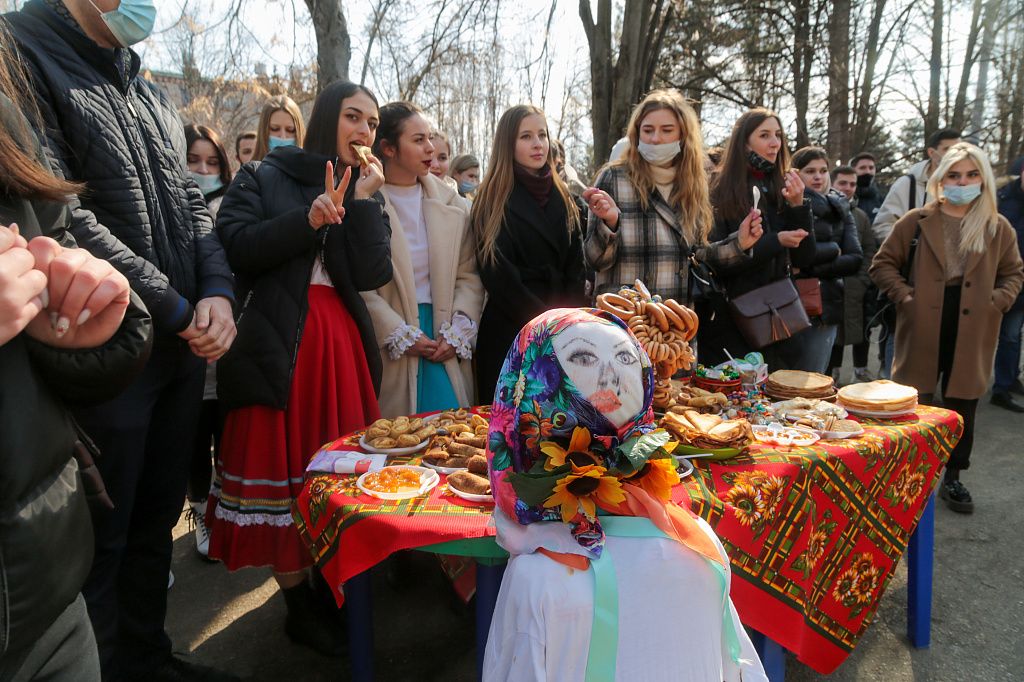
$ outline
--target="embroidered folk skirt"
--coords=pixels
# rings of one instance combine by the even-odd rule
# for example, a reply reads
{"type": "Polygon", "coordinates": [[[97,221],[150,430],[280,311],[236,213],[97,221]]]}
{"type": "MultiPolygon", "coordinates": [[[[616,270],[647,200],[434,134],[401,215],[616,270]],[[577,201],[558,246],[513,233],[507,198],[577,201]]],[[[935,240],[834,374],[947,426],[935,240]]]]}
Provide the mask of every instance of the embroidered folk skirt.
{"type": "Polygon", "coordinates": [[[311,285],[308,293],[309,307],[289,391],[289,399],[286,411],[255,405],[235,410],[227,416],[206,518],[211,531],[209,556],[222,561],[230,571],[249,566],[268,566],[278,573],[296,572],[312,566],[312,558],[294,525],[290,506],[302,491],[305,469],[314,453],[323,445],[376,420],[380,415],[357,325],[331,286],[311,285]]]}

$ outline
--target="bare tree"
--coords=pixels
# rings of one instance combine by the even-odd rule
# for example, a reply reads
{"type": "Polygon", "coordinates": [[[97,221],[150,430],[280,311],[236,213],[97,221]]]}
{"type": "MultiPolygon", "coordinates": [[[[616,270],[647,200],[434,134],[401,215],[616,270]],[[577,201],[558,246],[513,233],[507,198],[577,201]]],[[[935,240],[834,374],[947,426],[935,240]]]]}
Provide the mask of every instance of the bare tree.
{"type": "Polygon", "coordinates": [[[661,53],[665,31],[673,15],[674,5],[670,0],[625,0],[621,20],[622,24],[617,45],[612,45],[612,0],[597,0],[597,20],[593,17],[589,0],[580,0],[579,11],[590,50],[590,66],[592,85],[592,119],[595,155],[599,159],[606,159],[615,140],[622,134],[632,108],[651,87],[656,66],[661,53]]]}
{"type": "Polygon", "coordinates": [[[348,79],[351,53],[351,44],[346,21],[342,7],[342,0],[304,0],[312,19],[317,41],[318,86],[321,90],[333,81],[340,79],[348,79]]]}

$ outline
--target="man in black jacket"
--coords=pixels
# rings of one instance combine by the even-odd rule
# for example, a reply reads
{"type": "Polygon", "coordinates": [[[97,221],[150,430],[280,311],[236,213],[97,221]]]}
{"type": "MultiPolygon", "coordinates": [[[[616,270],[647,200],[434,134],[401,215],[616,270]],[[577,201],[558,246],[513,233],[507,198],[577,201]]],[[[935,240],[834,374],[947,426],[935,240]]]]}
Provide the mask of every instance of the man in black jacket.
{"type": "MultiPolygon", "coordinates": [[[[183,503],[189,449],[200,405],[206,359],[214,360],[226,351],[235,335],[231,309],[233,281],[224,252],[212,231],[212,221],[185,164],[185,140],[177,113],[166,94],[139,77],[140,57],[127,46],[146,38],[156,12],[151,0],[131,0],[132,12],[120,12],[121,0],[30,0],[23,9],[3,16],[29,70],[42,118],[41,135],[61,176],[86,184],[88,191],[70,204],[73,214],[70,230],[80,246],[119,268],[148,307],[154,324],[154,348],[142,375],[118,398],[75,414],[103,453],[98,463],[115,509],[95,518],[95,559],[83,590],[98,643],[104,679],[182,680],[229,679],[210,669],[199,670],[171,656],[171,643],[164,630],[172,530],[183,503]]],[[[60,319],[56,327],[66,329],[73,321],[60,319]]]]}
{"type": "Polygon", "coordinates": [[[849,165],[854,168],[857,178],[857,184],[855,192],[857,199],[857,206],[866,213],[870,221],[873,222],[885,198],[875,182],[876,164],[875,157],[870,152],[862,151],[852,158],[849,165]]]}

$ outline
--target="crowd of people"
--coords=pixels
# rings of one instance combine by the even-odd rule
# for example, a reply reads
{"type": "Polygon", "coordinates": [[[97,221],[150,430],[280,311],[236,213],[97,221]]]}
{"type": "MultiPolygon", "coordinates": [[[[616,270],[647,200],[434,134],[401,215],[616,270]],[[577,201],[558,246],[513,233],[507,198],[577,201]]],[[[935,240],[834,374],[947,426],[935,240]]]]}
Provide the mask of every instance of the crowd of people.
{"type": "MultiPolygon", "coordinates": [[[[0,424],[0,582],[6,615],[0,633],[0,680],[235,680],[236,676],[174,657],[164,626],[171,565],[171,531],[188,499],[199,553],[230,568],[269,567],[286,600],[288,637],[328,656],[345,652],[346,629],[291,518],[307,464],[320,445],[382,418],[512,400],[518,387],[502,384],[503,367],[526,347],[509,348],[549,310],[578,308],[639,278],[655,293],[691,304],[699,313],[698,360],[708,367],[759,350],[771,368],[842,374],[845,346],[852,346],[853,381],[867,381],[872,329],[878,326],[881,375],[918,388],[923,403],[943,405],[963,415],[965,431],[947,466],[939,495],[957,512],[974,509],[960,473],[970,465],[976,407],[995,373],[992,403],[1017,413],[1024,277],[1024,159],[1017,159],[1005,184],[997,182],[986,153],[949,128],[930,135],[924,158],[883,195],[869,151],[840,166],[819,146],[790,151],[782,117],[761,107],[740,115],[723,149],[708,150],[694,109],[677,91],[655,90],[637,104],[613,156],[587,185],[570,165],[539,107],[515,105],[500,116],[485,168],[475,154],[456,149],[418,105],[379,101],[366,86],[337,81],[320,91],[308,116],[285,94],[267,99],[255,129],[236,136],[232,159],[217,130],[182,122],[166,94],[140,76],[140,58],[131,48],[151,31],[156,9],[144,0],[34,0],[3,18],[0,71],[0,424]],[[760,314],[771,321],[766,329],[750,323],[760,314]]],[[[650,432],[645,404],[603,389],[598,420],[585,395],[573,404],[572,417],[650,432]]],[[[709,529],[678,518],[658,533],[708,535],[696,551],[713,565],[725,555],[709,529]]],[[[718,650],[701,664],[722,679],[758,679],[759,672],[718,650]]],[[[603,348],[595,346],[558,356],[566,373],[601,365],[603,348]]],[[[712,627],[750,649],[718,604],[712,627]]],[[[488,660],[507,673],[515,650],[491,643],[488,660]]],[[[571,318],[608,334],[632,338],[612,320],[571,318]]],[[[648,381],[651,368],[634,340],[636,358],[617,358],[648,381]]],[[[525,447],[513,470],[542,455],[525,447]]],[[[519,509],[512,494],[504,511],[512,520],[519,509]]],[[[544,567],[522,565],[519,581],[544,567]]]]}

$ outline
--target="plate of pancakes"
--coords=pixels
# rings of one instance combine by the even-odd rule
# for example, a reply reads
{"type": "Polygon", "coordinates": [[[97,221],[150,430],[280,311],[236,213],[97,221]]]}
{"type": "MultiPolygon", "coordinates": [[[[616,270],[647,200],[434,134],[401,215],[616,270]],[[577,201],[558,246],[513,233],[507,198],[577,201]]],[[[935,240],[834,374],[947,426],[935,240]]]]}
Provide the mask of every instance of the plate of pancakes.
{"type": "Polygon", "coordinates": [[[860,416],[883,418],[898,417],[915,412],[918,406],[918,392],[915,388],[887,380],[877,380],[877,381],[848,385],[839,390],[837,402],[851,413],[860,416]]]}

